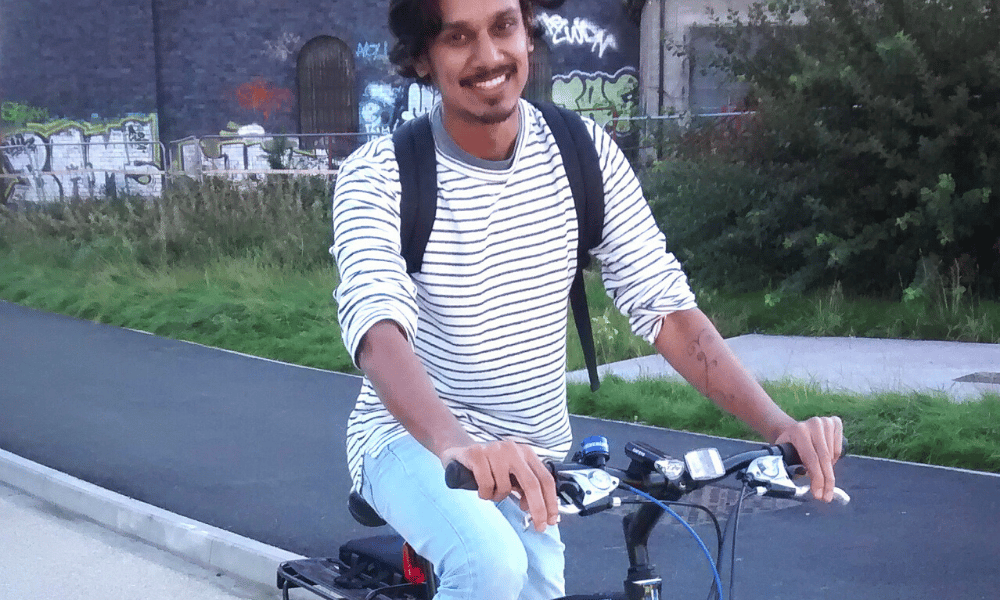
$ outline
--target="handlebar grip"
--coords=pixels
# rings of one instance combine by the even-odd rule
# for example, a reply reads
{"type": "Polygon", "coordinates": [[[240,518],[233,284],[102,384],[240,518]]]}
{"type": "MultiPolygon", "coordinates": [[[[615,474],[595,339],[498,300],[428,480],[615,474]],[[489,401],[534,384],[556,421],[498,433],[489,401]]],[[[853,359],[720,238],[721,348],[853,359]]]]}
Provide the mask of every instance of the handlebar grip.
{"type": "MultiPolygon", "coordinates": [[[[801,461],[797,451],[791,443],[787,442],[778,445],[778,447],[784,460],[787,465],[797,465],[801,464],[801,461]]],[[[842,452],[841,457],[847,456],[849,445],[846,437],[842,437],[842,452]]]]}
{"type": "Polygon", "coordinates": [[[795,447],[789,441],[778,445],[779,450],[783,458],[786,465],[798,465],[802,463],[795,447]]]}
{"type": "Polygon", "coordinates": [[[460,462],[453,460],[447,466],[445,470],[445,481],[447,486],[452,489],[478,490],[478,485],[475,479],[473,472],[460,462]]]}

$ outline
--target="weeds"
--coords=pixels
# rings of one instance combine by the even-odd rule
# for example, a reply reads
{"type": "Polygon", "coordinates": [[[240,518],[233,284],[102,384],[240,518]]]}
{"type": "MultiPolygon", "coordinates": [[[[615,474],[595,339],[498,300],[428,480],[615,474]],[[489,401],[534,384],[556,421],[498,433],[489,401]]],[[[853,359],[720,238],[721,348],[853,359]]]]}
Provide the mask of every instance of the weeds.
{"type": "Polygon", "coordinates": [[[200,182],[185,178],[174,181],[161,198],[121,197],[115,200],[78,200],[0,209],[0,236],[4,246],[26,252],[34,259],[55,266],[68,266],[79,261],[132,261],[151,268],[183,264],[202,264],[220,256],[251,256],[261,261],[289,268],[309,269],[329,263],[330,184],[323,178],[275,178],[243,186],[224,180],[210,179],[200,182]]]}
{"type": "MultiPolygon", "coordinates": [[[[817,387],[795,382],[765,383],[765,388],[778,405],[794,418],[803,419],[816,415],[839,415],[844,419],[845,435],[850,441],[850,453],[995,472],[1000,472],[1000,395],[986,395],[980,401],[957,404],[940,395],[918,394],[881,394],[865,397],[824,392],[817,387]]],[[[626,382],[616,377],[606,377],[599,392],[592,393],[585,384],[569,385],[570,410],[574,413],[740,439],[761,440],[760,436],[732,416],[724,413],[684,383],[670,380],[645,380],[626,382]]]]}

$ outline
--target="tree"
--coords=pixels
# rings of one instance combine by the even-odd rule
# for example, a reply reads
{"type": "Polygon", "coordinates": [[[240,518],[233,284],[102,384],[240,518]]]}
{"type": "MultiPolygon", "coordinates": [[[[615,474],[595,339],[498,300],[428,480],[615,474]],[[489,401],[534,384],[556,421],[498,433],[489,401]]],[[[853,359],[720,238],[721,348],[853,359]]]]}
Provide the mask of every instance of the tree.
{"type": "Polygon", "coordinates": [[[755,135],[731,149],[730,159],[773,180],[771,192],[748,209],[782,215],[781,235],[771,250],[770,259],[788,264],[776,267],[787,283],[800,288],[836,279],[858,291],[900,291],[920,276],[922,264],[961,265],[964,275],[983,294],[1000,297],[1000,0],[776,0],[752,6],[748,12],[715,16],[719,52],[714,63],[751,86],[750,104],[756,111],[755,135]]]}

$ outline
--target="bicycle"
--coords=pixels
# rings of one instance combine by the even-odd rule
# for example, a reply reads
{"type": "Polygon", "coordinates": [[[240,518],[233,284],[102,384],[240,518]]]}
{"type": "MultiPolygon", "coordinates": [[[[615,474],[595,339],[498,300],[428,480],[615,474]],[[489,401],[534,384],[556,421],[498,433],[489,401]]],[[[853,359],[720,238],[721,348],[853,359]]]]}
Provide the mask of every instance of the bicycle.
{"type": "MultiPolygon", "coordinates": [[[[663,583],[649,559],[647,546],[650,533],[665,514],[675,518],[696,540],[711,567],[713,581],[708,598],[732,598],[736,540],[742,503],[749,496],[803,498],[810,488],[796,485],[791,479],[803,473],[797,453],[791,443],[764,447],[723,458],[715,447],[693,450],[678,460],[641,441],[628,442],[623,450],[631,462],[625,470],[608,466],[610,444],[602,435],[586,438],[571,462],[547,464],[555,477],[561,514],[588,516],[626,505],[639,506],[623,518],[623,530],[630,564],[622,593],[566,596],[555,600],[659,600],[663,583]],[[707,507],[679,502],[687,494],[733,475],[743,483],[743,491],[733,506],[724,533],[714,512],[707,507]],[[715,527],[717,544],[715,557],[698,535],[670,506],[694,507],[707,513],[715,527]],[[729,592],[723,596],[718,566],[727,542],[729,550],[729,592]]],[[[436,584],[431,563],[418,555],[397,534],[352,540],[342,546],[338,558],[313,558],[284,562],[278,568],[277,585],[286,600],[290,589],[303,588],[327,600],[432,600],[436,584]]],[[[348,509],[361,524],[374,527],[386,524],[356,491],[349,496],[348,509]]],[[[445,477],[450,488],[477,489],[471,471],[455,461],[447,466],[445,477]]],[[[851,499],[842,489],[835,488],[835,500],[846,505],[851,499]]],[[[525,516],[524,528],[530,527],[530,518],[525,516]]]]}

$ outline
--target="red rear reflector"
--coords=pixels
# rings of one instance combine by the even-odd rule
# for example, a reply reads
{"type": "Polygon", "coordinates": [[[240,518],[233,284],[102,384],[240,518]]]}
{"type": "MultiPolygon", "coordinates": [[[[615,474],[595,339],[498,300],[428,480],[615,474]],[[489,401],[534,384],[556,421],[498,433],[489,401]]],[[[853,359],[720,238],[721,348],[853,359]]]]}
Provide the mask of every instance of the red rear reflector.
{"type": "Polygon", "coordinates": [[[427,575],[421,565],[424,562],[415,551],[408,543],[404,543],[403,548],[403,565],[404,577],[409,583],[416,584],[421,584],[427,582],[427,575]]]}

